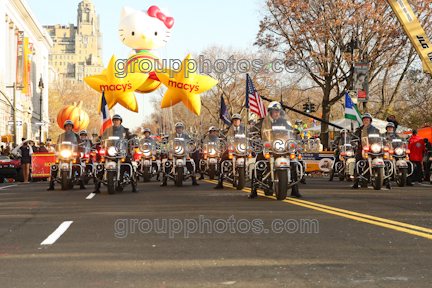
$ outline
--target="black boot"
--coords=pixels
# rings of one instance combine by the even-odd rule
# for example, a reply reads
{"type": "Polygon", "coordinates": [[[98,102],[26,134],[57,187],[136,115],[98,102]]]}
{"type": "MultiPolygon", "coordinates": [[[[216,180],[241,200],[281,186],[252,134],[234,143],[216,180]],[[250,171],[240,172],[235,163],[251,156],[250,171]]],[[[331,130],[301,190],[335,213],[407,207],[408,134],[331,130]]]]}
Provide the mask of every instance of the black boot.
{"type": "Polygon", "coordinates": [[[298,184],[297,184],[293,186],[292,189],[291,196],[294,197],[298,198],[302,198],[302,196],[299,192],[298,188],[298,184]]]}
{"type": "Polygon", "coordinates": [[[204,178],[204,174],[202,172],[199,178],[199,180],[203,180],[204,178]]]}
{"type": "Polygon", "coordinates": [[[163,183],[159,186],[167,186],[167,177],[163,177],[163,183]]]}
{"type": "Polygon", "coordinates": [[[306,184],[306,180],[305,177],[303,177],[300,182],[303,184],[306,184]]]}
{"type": "Polygon", "coordinates": [[[54,190],[54,182],[52,181],[50,181],[49,188],[46,190],[50,191],[48,190],[54,190]]]}
{"type": "Polygon", "coordinates": [[[214,189],[221,189],[225,188],[223,186],[223,176],[222,172],[219,176],[219,180],[217,186],[214,187],[214,189]]]}
{"type": "Polygon", "coordinates": [[[132,180],[131,182],[132,188],[132,192],[136,193],[137,191],[138,193],[137,185],[135,180],[132,180]]]}
{"type": "Polygon", "coordinates": [[[333,169],[332,168],[330,175],[329,181],[333,181],[334,173],[333,169]]]}
{"type": "Polygon", "coordinates": [[[192,185],[195,186],[199,186],[199,184],[198,184],[195,176],[192,176],[192,185]]]}
{"type": "Polygon", "coordinates": [[[357,178],[355,178],[353,186],[350,188],[354,189],[358,189],[359,179],[357,178]]]}
{"type": "Polygon", "coordinates": [[[257,195],[257,190],[255,187],[251,189],[251,192],[249,196],[248,194],[248,198],[251,199],[255,198],[259,195],[257,195]]]}
{"type": "Polygon", "coordinates": [[[392,190],[392,187],[389,179],[388,181],[387,179],[386,188],[390,190],[391,188],[392,190]]]}
{"type": "Polygon", "coordinates": [[[98,182],[100,181],[96,178],[94,178],[95,188],[95,190],[91,193],[99,194],[97,193],[101,193],[100,190],[101,182],[98,182]]]}
{"type": "Polygon", "coordinates": [[[86,189],[86,187],[83,179],[81,179],[80,182],[80,189],[86,189]]]}

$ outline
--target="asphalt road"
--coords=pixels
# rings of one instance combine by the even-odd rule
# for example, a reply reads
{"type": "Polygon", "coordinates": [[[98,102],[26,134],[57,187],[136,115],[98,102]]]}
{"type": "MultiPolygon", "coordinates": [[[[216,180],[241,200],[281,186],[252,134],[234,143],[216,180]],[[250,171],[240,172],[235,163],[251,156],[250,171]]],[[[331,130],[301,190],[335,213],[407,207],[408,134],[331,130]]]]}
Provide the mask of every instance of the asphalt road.
{"type": "Polygon", "coordinates": [[[180,188],[169,182],[167,187],[160,187],[158,182],[139,183],[139,193],[131,193],[130,187],[115,195],[108,195],[105,186],[100,194],[90,195],[92,184],[85,190],[62,191],[57,183],[55,191],[46,191],[47,183],[18,184],[6,183],[0,185],[0,287],[252,287],[430,287],[432,280],[431,265],[432,247],[432,184],[378,191],[367,188],[351,190],[348,182],[329,182],[322,178],[307,178],[307,184],[299,186],[304,198],[278,201],[271,197],[247,198],[248,188],[243,191],[233,190],[228,183],[224,190],[214,190],[215,183],[208,180],[199,182],[201,186],[192,186],[190,181],[180,188]]]}

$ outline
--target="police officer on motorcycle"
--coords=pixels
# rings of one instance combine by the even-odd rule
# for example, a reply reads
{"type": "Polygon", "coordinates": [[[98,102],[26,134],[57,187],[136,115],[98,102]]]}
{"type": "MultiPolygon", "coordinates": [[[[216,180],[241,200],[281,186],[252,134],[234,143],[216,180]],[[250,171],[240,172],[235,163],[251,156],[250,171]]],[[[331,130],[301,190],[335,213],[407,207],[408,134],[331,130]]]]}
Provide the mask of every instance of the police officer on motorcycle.
{"type": "MultiPolygon", "coordinates": [[[[242,118],[240,114],[234,114],[232,117],[232,124],[229,128],[226,134],[226,140],[230,137],[232,137],[238,134],[245,134],[245,128],[243,124],[242,126],[241,120],[242,122],[242,118]]],[[[222,155],[220,160],[218,164],[218,169],[219,175],[218,182],[217,186],[214,187],[214,189],[223,189],[223,174],[222,165],[223,161],[225,161],[229,159],[228,150],[226,150],[222,155]]]]}
{"type": "MultiPolygon", "coordinates": [[[[112,118],[113,126],[106,129],[105,131],[101,136],[101,140],[107,140],[111,136],[116,136],[120,139],[129,140],[134,138],[136,136],[130,132],[130,130],[122,125],[122,118],[119,114],[115,114],[112,118]]],[[[138,192],[136,180],[132,176],[131,184],[132,188],[132,192],[138,192]]],[[[127,149],[127,155],[125,159],[125,163],[131,164],[132,160],[130,149],[127,149]]],[[[101,183],[97,180],[95,186],[95,191],[92,193],[100,193],[100,187],[101,183]]]]}
{"type": "MultiPolygon", "coordinates": [[[[81,143],[81,138],[74,132],[73,131],[74,125],[73,121],[69,120],[64,121],[64,126],[65,132],[60,135],[59,135],[57,143],[60,144],[64,141],[68,141],[72,143],[77,143],[77,145],[81,143]]],[[[49,185],[49,188],[46,190],[54,190],[54,180],[57,176],[58,170],[56,171],[52,171],[51,178],[49,185]]],[[[81,177],[80,184],[80,189],[85,189],[84,179],[85,178],[81,177]]]]}
{"type": "MultiPolygon", "coordinates": [[[[255,127],[262,133],[262,127],[264,120],[268,117],[270,117],[271,125],[272,127],[277,126],[284,126],[288,129],[294,130],[294,129],[283,116],[284,116],[285,112],[284,112],[280,103],[276,101],[274,101],[269,104],[268,109],[268,114],[266,118],[262,118],[259,123],[255,127]]],[[[252,173],[252,182],[251,180],[252,186],[251,193],[248,198],[253,198],[257,197],[257,190],[255,184],[255,173],[252,173]]],[[[299,193],[298,184],[297,184],[292,187],[291,197],[302,198],[302,195],[299,193]]],[[[263,152],[262,152],[257,155],[256,161],[260,161],[265,159],[263,152]]],[[[262,139],[262,134],[260,134],[260,138],[262,139]]]]}
{"type": "Polygon", "coordinates": [[[348,135],[346,130],[344,129],[343,128],[340,132],[340,136],[336,138],[334,143],[335,147],[335,153],[333,167],[330,176],[329,181],[333,181],[335,163],[339,161],[340,153],[342,151],[339,151],[339,146],[347,144],[349,144],[351,140],[351,137],[348,135]]]}
{"type": "MultiPolygon", "coordinates": [[[[219,137],[218,135],[218,131],[215,126],[211,126],[208,130],[208,134],[203,135],[201,145],[203,145],[203,143],[206,137],[208,137],[208,140],[211,142],[217,142],[219,137]]],[[[199,167],[200,172],[200,176],[199,180],[203,180],[204,178],[204,168],[200,166],[200,161],[197,161],[200,168],[199,167]]],[[[204,154],[200,155],[199,159],[202,159],[203,155],[204,154]]]]}
{"type": "Polygon", "coordinates": [[[401,139],[395,132],[395,124],[392,122],[388,122],[386,126],[386,133],[384,135],[386,142],[390,142],[391,143],[393,139],[401,139]]]}
{"type": "Polygon", "coordinates": [[[81,142],[87,144],[84,146],[92,147],[92,141],[86,137],[88,136],[88,135],[86,130],[81,130],[80,133],[81,142]]]}
{"type": "MultiPolygon", "coordinates": [[[[359,140],[360,139],[358,146],[357,144],[356,159],[356,166],[358,162],[358,161],[362,160],[362,153],[363,147],[361,139],[368,137],[369,134],[379,134],[379,130],[371,124],[372,122],[372,116],[368,113],[366,113],[362,115],[362,117],[363,125],[357,128],[353,135],[357,136],[359,140]]],[[[358,189],[359,179],[357,176],[357,169],[355,169],[355,173],[356,175],[352,189],[358,189]]]]}
{"type": "MultiPolygon", "coordinates": [[[[169,138],[171,141],[171,138],[182,138],[186,140],[189,140],[190,138],[188,134],[184,133],[184,127],[183,123],[179,122],[175,124],[175,133],[172,134],[169,138]]],[[[190,161],[186,161],[186,166],[188,170],[192,172],[192,185],[196,186],[200,186],[197,182],[194,169],[192,164],[190,161]]],[[[160,186],[167,186],[167,176],[164,176],[162,185],[160,186]]]]}

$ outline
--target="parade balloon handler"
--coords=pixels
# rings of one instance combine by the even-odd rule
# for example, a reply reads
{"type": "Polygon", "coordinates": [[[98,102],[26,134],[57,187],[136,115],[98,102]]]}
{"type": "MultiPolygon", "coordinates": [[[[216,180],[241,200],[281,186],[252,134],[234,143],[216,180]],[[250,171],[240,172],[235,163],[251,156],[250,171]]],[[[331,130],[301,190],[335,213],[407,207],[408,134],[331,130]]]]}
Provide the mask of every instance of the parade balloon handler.
{"type": "Polygon", "coordinates": [[[23,175],[24,183],[26,184],[30,183],[28,182],[29,178],[31,161],[31,155],[33,154],[33,150],[29,143],[30,140],[26,140],[23,138],[24,142],[13,149],[12,154],[17,158],[21,158],[21,163],[23,175]]]}
{"type": "Polygon", "coordinates": [[[427,138],[424,138],[423,140],[425,144],[426,152],[423,158],[423,163],[425,178],[426,181],[428,181],[432,180],[430,177],[430,171],[431,161],[430,160],[432,156],[432,146],[430,142],[427,138]]]}
{"type": "Polygon", "coordinates": [[[417,130],[415,128],[412,132],[412,136],[409,143],[408,148],[410,151],[410,159],[414,166],[414,172],[408,179],[407,186],[413,186],[414,182],[418,180],[418,183],[422,183],[423,178],[422,169],[422,163],[423,155],[426,151],[425,143],[422,138],[418,134],[417,130]]]}

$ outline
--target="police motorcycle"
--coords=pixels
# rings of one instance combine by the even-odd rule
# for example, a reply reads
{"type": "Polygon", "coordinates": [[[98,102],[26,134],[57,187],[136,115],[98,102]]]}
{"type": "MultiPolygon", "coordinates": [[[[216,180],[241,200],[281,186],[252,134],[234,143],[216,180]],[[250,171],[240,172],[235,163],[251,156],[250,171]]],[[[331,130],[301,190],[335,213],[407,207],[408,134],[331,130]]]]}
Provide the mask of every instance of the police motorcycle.
{"type": "Polygon", "coordinates": [[[392,162],[388,158],[386,152],[389,152],[389,148],[384,146],[383,137],[378,133],[374,134],[369,134],[368,137],[362,137],[362,159],[357,162],[357,176],[362,184],[363,188],[370,182],[375,190],[380,190],[383,185],[385,179],[390,177],[393,173],[392,162]]]}
{"type": "Polygon", "coordinates": [[[176,132],[172,133],[168,138],[168,159],[164,162],[163,177],[163,181],[162,186],[167,186],[167,180],[170,179],[174,181],[177,187],[182,187],[184,181],[191,177],[193,185],[200,185],[196,182],[195,173],[195,163],[191,160],[190,155],[196,147],[187,134],[183,133],[184,127],[182,123],[178,122],[175,126],[176,132]]]}
{"type": "MultiPolygon", "coordinates": [[[[337,144],[336,142],[338,151],[335,155],[335,159],[332,164],[330,178],[331,180],[336,174],[341,182],[345,179],[348,181],[352,181],[355,176],[355,166],[356,162],[355,157],[355,150],[357,147],[356,142],[351,140],[349,136],[346,137],[342,135],[347,132],[344,128],[341,132],[341,136],[337,144]]],[[[351,135],[355,138],[358,138],[354,135],[351,135]]]]}
{"type": "MultiPolygon", "coordinates": [[[[289,125],[287,116],[282,110],[281,105],[277,102],[271,102],[269,105],[269,115],[263,120],[260,128],[261,132],[261,137],[264,144],[263,159],[257,158],[254,167],[254,173],[253,190],[260,188],[264,189],[265,195],[275,195],[278,200],[282,200],[286,199],[288,189],[293,187],[292,196],[301,197],[297,189],[297,185],[303,177],[305,172],[302,163],[298,162],[301,158],[302,146],[295,138],[293,128],[289,125]],[[273,112],[277,112],[277,119],[272,118],[273,112]]],[[[251,197],[254,198],[252,190],[251,197]]]]}
{"type": "Polygon", "coordinates": [[[102,149],[99,151],[102,157],[101,162],[104,163],[103,170],[103,178],[96,185],[97,194],[99,191],[99,187],[101,183],[107,186],[109,194],[115,194],[116,191],[123,191],[124,187],[131,184],[132,188],[132,192],[138,192],[136,185],[137,185],[136,177],[137,165],[135,161],[132,161],[131,156],[136,145],[135,135],[130,134],[128,129],[125,128],[121,125],[122,119],[120,115],[114,115],[112,119],[115,126],[106,129],[102,136],[102,149]]]}
{"type": "Polygon", "coordinates": [[[86,138],[87,134],[86,130],[82,130],[81,132],[80,130],[80,135],[82,143],[80,145],[81,149],[80,150],[80,157],[82,166],[85,167],[83,173],[84,183],[87,185],[90,179],[94,179],[94,169],[92,153],[93,150],[92,147],[93,146],[89,139],[86,138]]]}
{"type": "Polygon", "coordinates": [[[216,174],[219,158],[219,154],[220,154],[218,150],[219,146],[219,140],[217,134],[211,134],[218,131],[214,126],[211,126],[208,131],[209,132],[208,139],[204,139],[202,142],[202,157],[200,161],[200,166],[201,176],[200,180],[204,178],[203,173],[209,176],[210,180],[214,180],[216,174]]]}
{"type": "Polygon", "coordinates": [[[249,160],[252,156],[252,148],[251,150],[249,139],[247,138],[245,133],[234,133],[231,128],[227,135],[228,155],[228,160],[222,161],[222,169],[224,174],[224,178],[228,179],[233,185],[238,190],[242,190],[249,179],[249,160]]]}
{"type": "MultiPolygon", "coordinates": [[[[156,142],[151,138],[142,138],[139,142],[139,149],[138,153],[140,154],[139,161],[139,174],[143,179],[144,182],[148,182],[154,177],[158,175],[159,169],[159,160],[157,160],[157,149],[156,142]]],[[[150,129],[146,128],[144,131],[144,135],[147,131],[150,135],[150,129]]]]}
{"type": "Polygon", "coordinates": [[[64,134],[59,136],[58,142],[55,148],[56,164],[51,166],[51,171],[56,173],[50,173],[53,178],[51,181],[60,183],[63,191],[70,189],[72,189],[74,185],[81,184],[81,186],[83,181],[82,177],[84,173],[84,168],[81,162],[80,157],[79,145],[77,140],[75,136],[68,137],[64,134]],[[57,176],[56,178],[54,174],[57,176]]]}
{"type": "Polygon", "coordinates": [[[399,187],[403,187],[406,185],[408,177],[414,172],[414,168],[413,164],[409,160],[409,156],[410,152],[408,148],[408,142],[404,141],[398,136],[394,132],[395,127],[393,123],[389,122],[386,127],[387,131],[385,134],[386,138],[386,144],[389,149],[387,157],[392,163],[393,173],[393,177],[399,187]]]}

